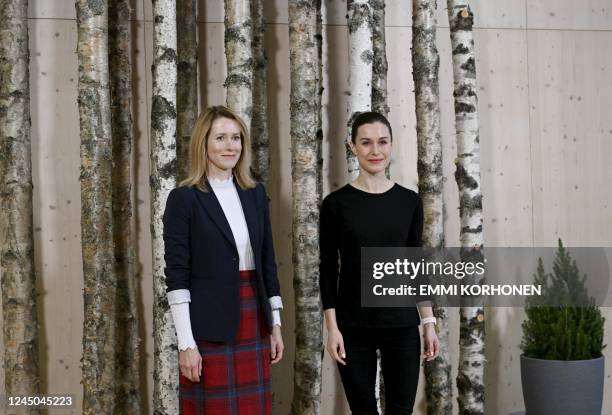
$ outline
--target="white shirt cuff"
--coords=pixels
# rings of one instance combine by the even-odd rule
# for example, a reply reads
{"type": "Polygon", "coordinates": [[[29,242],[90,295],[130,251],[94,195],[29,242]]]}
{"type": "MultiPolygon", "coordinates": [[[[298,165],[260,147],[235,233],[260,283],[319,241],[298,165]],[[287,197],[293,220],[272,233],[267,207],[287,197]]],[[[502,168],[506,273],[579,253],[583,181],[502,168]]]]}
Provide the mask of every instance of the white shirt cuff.
{"type": "Polygon", "coordinates": [[[282,300],[280,296],[272,296],[274,297],[269,297],[269,300],[272,311],[273,310],[283,309],[283,307],[282,300]]]}
{"type": "Polygon", "coordinates": [[[274,309],[276,310],[272,310],[272,318],[273,324],[271,325],[275,326],[276,325],[281,326],[280,310],[278,309],[274,309]]]}
{"type": "Polygon", "coordinates": [[[177,335],[178,345],[179,351],[183,351],[189,348],[196,348],[196,344],[193,335],[190,321],[189,306],[189,302],[183,302],[178,304],[172,304],[170,307],[174,322],[177,335]]]}
{"type": "Polygon", "coordinates": [[[188,303],[191,301],[190,296],[190,291],[187,289],[176,289],[178,290],[173,290],[167,293],[167,297],[169,305],[184,303],[188,303]]]}

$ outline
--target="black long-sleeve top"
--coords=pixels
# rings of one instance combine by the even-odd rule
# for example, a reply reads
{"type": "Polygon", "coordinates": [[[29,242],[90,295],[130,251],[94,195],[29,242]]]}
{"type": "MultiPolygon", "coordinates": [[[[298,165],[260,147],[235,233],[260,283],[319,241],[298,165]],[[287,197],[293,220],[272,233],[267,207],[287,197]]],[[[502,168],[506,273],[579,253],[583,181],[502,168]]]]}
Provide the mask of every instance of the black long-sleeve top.
{"type": "Polygon", "coordinates": [[[338,327],[394,327],[415,326],[419,324],[419,317],[416,307],[394,308],[371,308],[361,307],[361,247],[421,247],[423,223],[423,211],[421,199],[418,194],[397,184],[387,191],[379,194],[365,192],[348,184],[336,191],[329,194],[323,201],[320,214],[320,284],[321,296],[324,309],[335,308],[338,327]]]}

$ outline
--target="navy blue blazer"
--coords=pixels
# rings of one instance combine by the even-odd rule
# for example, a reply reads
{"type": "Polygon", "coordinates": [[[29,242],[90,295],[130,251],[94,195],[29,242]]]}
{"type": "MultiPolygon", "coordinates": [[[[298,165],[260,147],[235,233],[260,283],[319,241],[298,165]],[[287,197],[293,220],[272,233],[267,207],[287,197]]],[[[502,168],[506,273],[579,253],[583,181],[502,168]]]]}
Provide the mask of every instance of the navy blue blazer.
{"type": "MultiPolygon", "coordinates": [[[[189,289],[191,295],[190,316],[193,335],[196,340],[219,341],[229,341],[235,338],[239,320],[239,257],[232,232],[221,206],[207,181],[209,192],[202,192],[194,186],[174,188],[169,194],[163,218],[167,292],[179,289],[189,289]]],[[[263,185],[259,184],[253,189],[242,190],[234,180],[245,216],[255,261],[257,280],[257,293],[269,327],[273,327],[269,297],[280,295],[270,222],[267,196],[263,185]]]]}

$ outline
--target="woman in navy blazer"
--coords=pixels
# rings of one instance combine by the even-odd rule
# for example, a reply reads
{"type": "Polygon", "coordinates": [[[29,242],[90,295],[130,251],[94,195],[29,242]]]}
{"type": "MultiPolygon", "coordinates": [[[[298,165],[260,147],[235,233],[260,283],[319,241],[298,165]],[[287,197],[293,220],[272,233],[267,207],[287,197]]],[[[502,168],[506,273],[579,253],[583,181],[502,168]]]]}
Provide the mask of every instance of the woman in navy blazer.
{"type": "Polygon", "coordinates": [[[282,307],[274,253],[267,197],[263,186],[254,182],[250,175],[250,139],[245,124],[234,112],[225,107],[218,106],[207,109],[197,120],[191,136],[189,176],[169,194],[163,219],[164,229],[167,293],[177,332],[181,375],[179,391],[181,414],[244,413],[270,414],[270,365],[279,361],[283,353],[279,311],[282,307]]]}

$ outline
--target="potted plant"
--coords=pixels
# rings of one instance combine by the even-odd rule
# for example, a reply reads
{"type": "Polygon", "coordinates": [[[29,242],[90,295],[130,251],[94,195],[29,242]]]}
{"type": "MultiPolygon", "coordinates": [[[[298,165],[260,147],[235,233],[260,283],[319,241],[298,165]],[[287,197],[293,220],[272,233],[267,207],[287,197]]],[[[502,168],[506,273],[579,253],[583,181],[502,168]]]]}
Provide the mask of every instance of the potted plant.
{"type": "Polygon", "coordinates": [[[599,309],[589,295],[585,286],[586,274],[581,278],[577,265],[559,239],[558,249],[553,265],[553,272],[547,275],[540,257],[534,283],[542,285],[542,297],[526,302],[526,319],[522,325],[523,331],[521,363],[521,379],[527,415],[601,415],[604,377],[603,337],[604,320],[599,309]]]}

